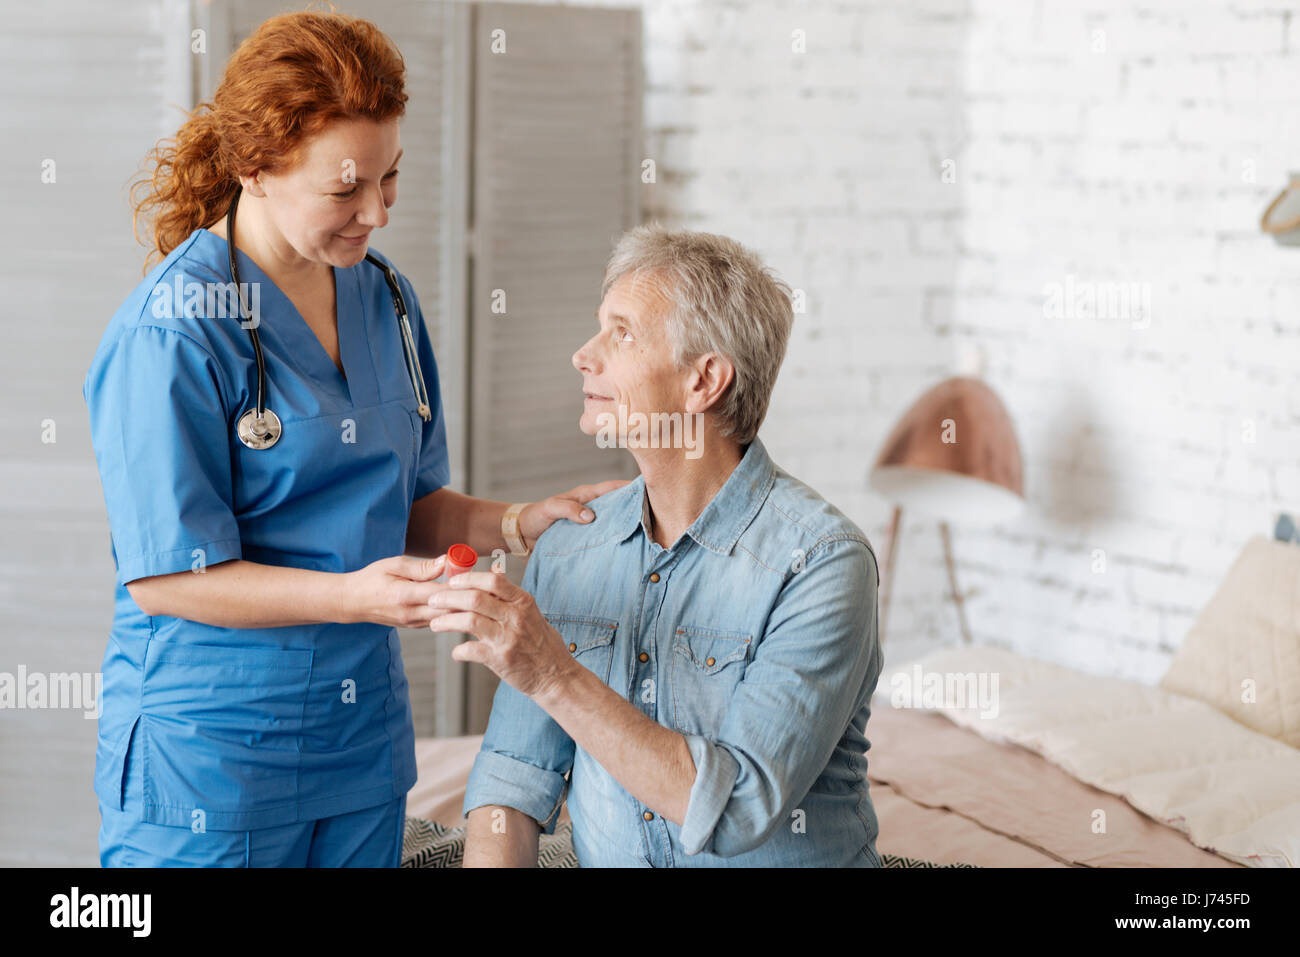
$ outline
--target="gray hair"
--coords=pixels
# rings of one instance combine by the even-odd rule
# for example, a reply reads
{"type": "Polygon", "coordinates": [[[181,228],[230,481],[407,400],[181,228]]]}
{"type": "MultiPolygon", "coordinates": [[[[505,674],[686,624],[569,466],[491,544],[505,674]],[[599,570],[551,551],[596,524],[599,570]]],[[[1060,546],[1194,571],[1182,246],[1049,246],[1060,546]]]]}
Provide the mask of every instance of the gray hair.
{"type": "Polygon", "coordinates": [[[624,274],[658,274],[664,281],[663,293],[674,306],[667,322],[675,363],[680,368],[707,351],[727,356],[735,369],[732,383],[712,410],[723,437],[733,436],[742,447],[753,441],[764,419],[794,321],[790,287],[774,275],[753,252],[732,239],[711,233],[669,230],[656,222],[629,229],[617,242],[607,265],[601,290],[602,299],[624,274]]]}

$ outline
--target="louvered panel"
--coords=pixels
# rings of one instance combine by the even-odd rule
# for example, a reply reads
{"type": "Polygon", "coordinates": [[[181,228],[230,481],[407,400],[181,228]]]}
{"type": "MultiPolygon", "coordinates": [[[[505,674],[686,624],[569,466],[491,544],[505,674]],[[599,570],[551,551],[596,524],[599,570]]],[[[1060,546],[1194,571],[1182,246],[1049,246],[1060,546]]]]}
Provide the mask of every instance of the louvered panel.
{"type": "Polygon", "coordinates": [[[640,23],[637,11],[496,4],[477,7],[475,26],[474,279],[472,305],[472,475],[475,494],[497,499],[532,500],[589,481],[636,474],[627,452],[601,449],[577,428],[581,409],[581,377],[571,364],[572,353],[595,331],[601,276],[614,239],[637,221],[640,150],[640,23]],[[505,291],[506,314],[493,314],[493,290],[505,291]],[[504,31],[505,53],[492,52],[497,30],[504,31]]]}

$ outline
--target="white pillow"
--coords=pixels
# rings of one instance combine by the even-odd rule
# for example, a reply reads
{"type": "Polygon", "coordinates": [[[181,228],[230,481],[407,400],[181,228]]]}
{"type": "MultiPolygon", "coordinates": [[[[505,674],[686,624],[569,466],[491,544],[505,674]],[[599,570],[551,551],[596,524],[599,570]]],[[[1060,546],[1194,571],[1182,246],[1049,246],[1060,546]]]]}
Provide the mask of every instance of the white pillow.
{"type": "Polygon", "coordinates": [[[1197,617],[1159,686],[1164,690],[1202,700],[1251,729],[1300,749],[1300,548],[1256,535],[1247,543],[1216,592],[1197,617]]]}

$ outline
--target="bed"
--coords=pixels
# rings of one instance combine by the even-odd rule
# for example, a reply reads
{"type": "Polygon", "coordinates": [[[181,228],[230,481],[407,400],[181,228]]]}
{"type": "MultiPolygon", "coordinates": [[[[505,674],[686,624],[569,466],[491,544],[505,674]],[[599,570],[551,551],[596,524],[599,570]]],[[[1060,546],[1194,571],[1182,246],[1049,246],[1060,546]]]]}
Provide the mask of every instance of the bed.
{"type": "MultiPolygon", "coordinates": [[[[888,867],[1293,867],[1300,854],[1300,550],[1261,537],[1251,540],[1194,626],[1160,686],[1095,675],[985,645],[945,647],[901,666],[885,665],[867,727],[870,794],[880,823],[877,850],[888,867]],[[903,693],[919,676],[997,676],[995,705],[903,693]],[[1242,705],[1242,674],[1252,683],[1253,699],[1242,705]]],[[[458,866],[466,823],[461,812],[465,784],[482,736],[417,740],[418,782],[408,795],[405,866],[458,866]]],[[[543,866],[575,867],[566,808],[554,835],[541,841],[543,866]]]]}

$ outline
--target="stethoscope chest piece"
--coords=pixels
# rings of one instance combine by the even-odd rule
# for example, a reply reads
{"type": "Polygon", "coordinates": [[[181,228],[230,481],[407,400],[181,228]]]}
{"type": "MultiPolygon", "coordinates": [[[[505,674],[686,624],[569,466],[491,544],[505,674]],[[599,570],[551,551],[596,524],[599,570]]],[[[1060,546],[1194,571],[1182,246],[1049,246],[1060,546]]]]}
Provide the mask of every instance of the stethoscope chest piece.
{"type": "Polygon", "coordinates": [[[264,409],[264,419],[259,430],[256,409],[249,408],[238,420],[237,431],[239,439],[248,448],[258,450],[270,448],[276,444],[282,433],[282,425],[277,415],[270,409],[264,409]]]}

